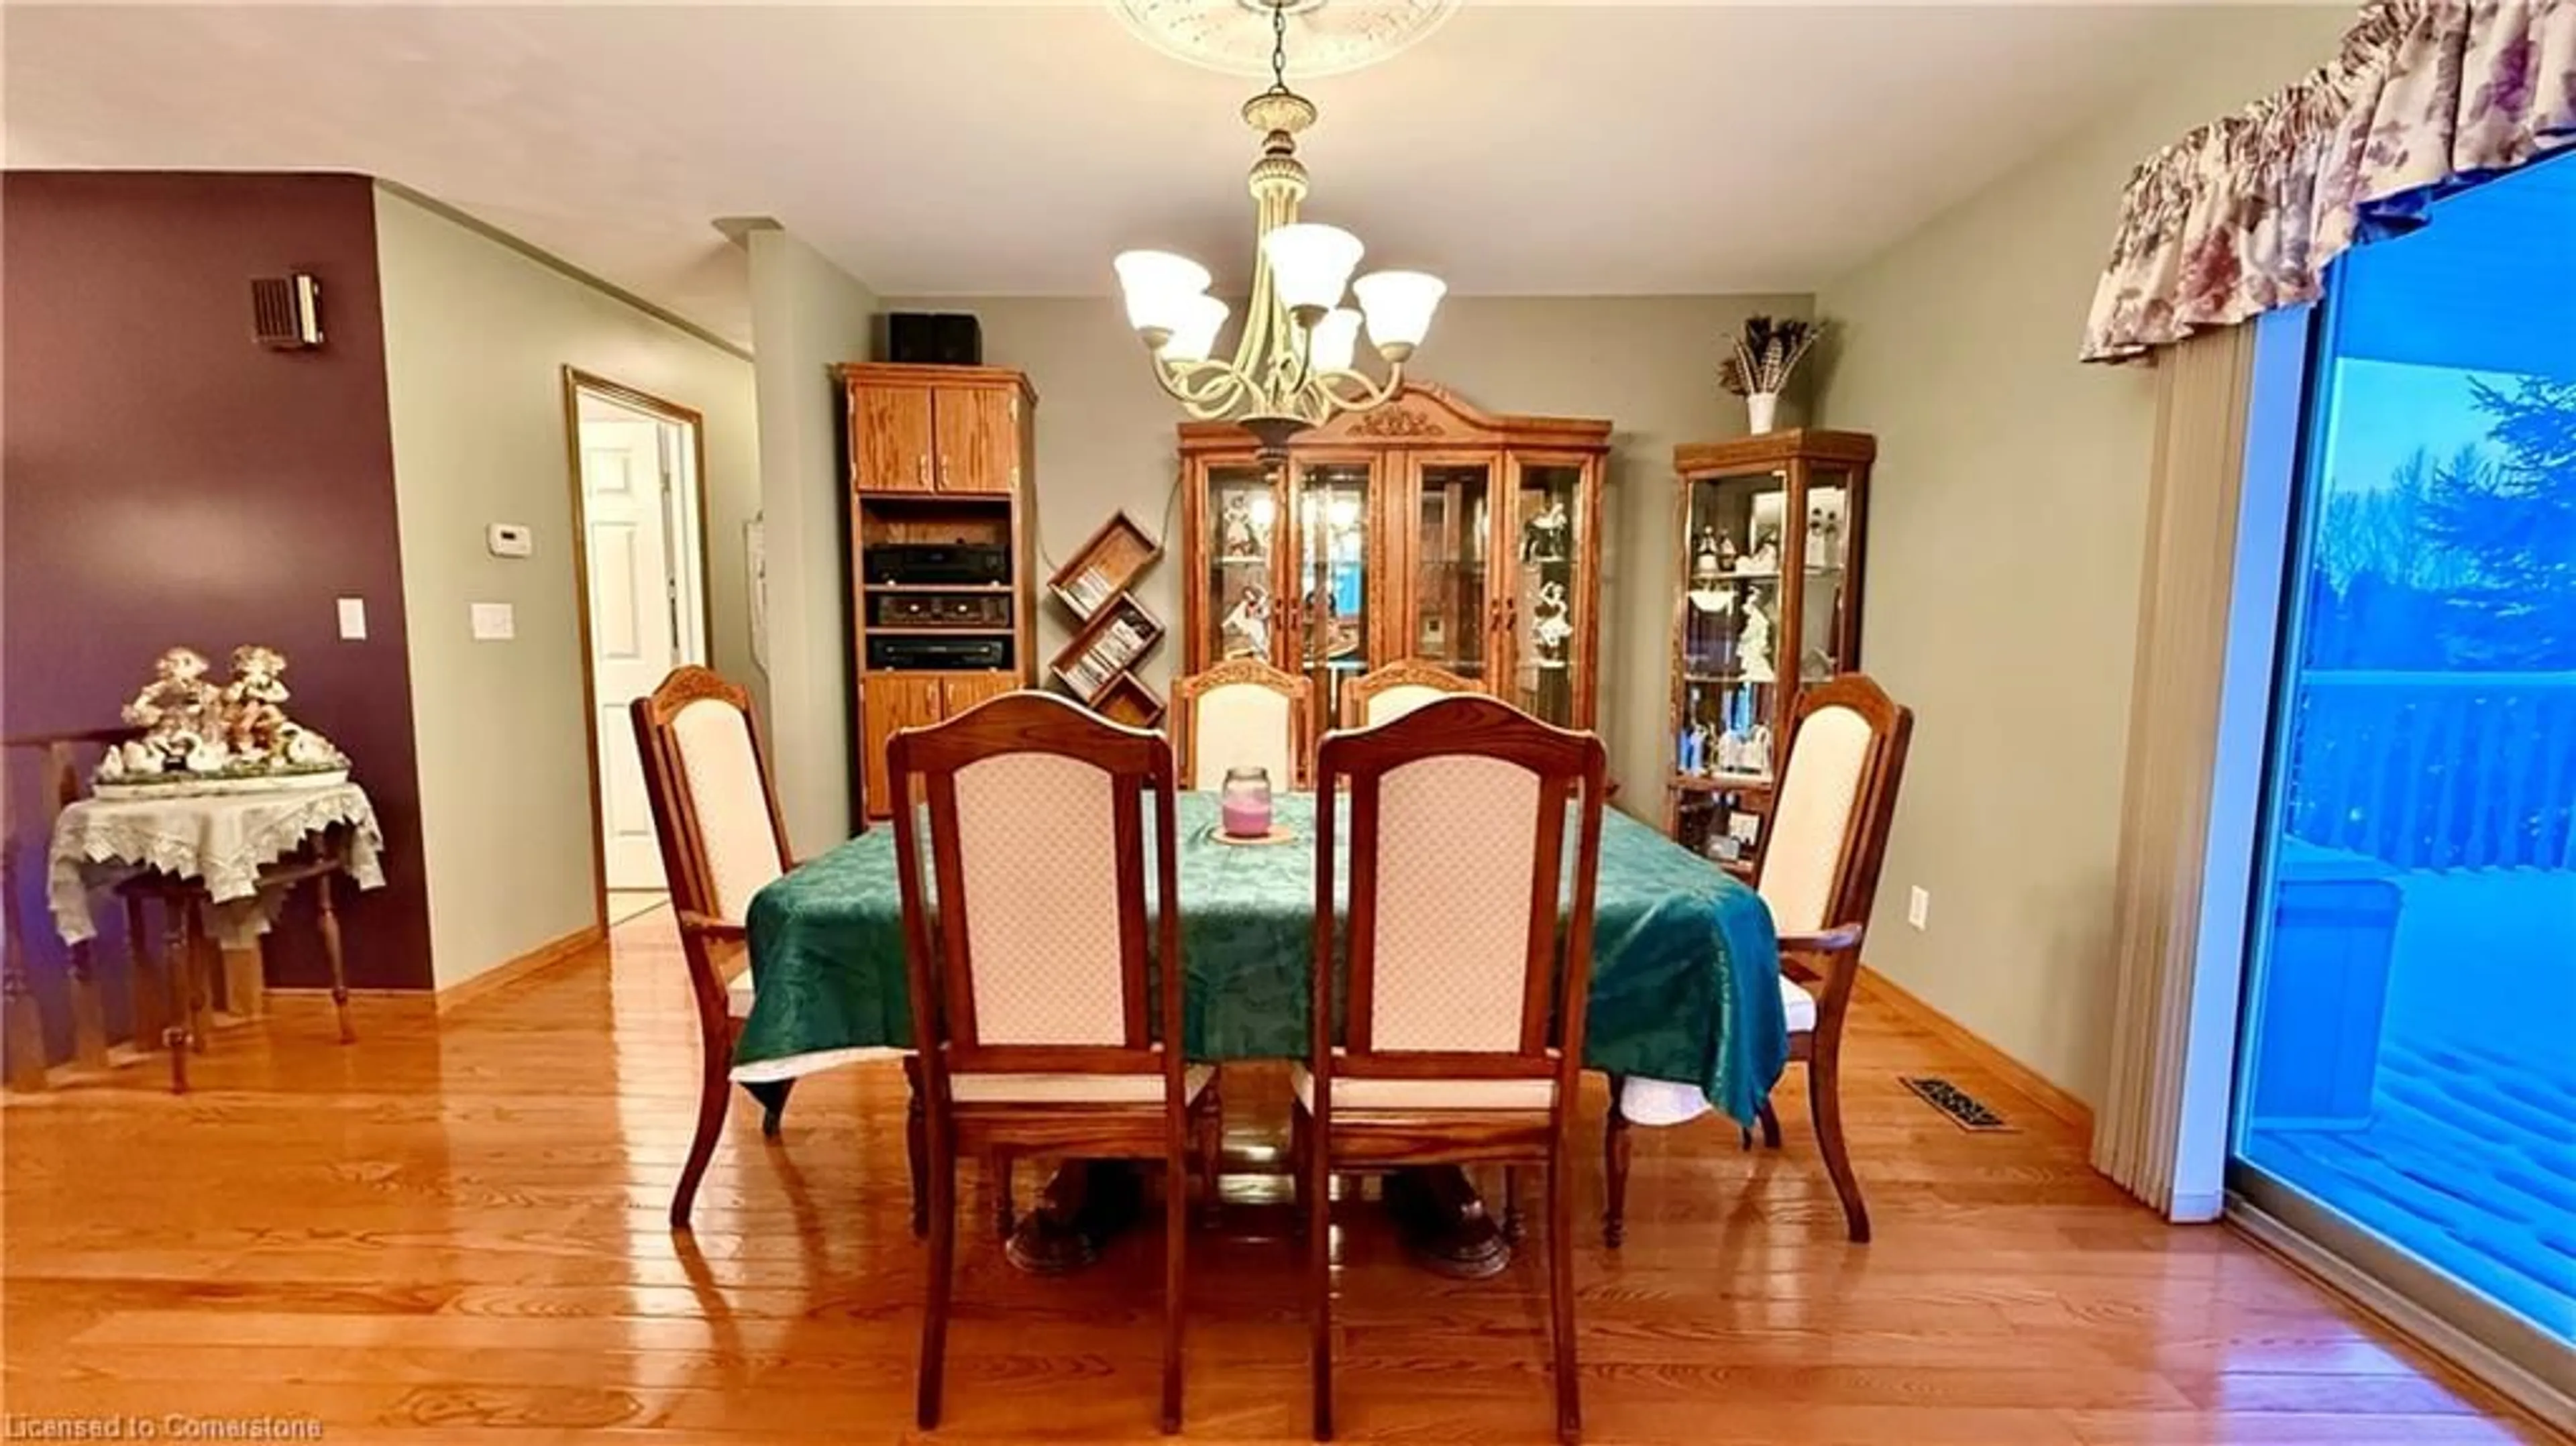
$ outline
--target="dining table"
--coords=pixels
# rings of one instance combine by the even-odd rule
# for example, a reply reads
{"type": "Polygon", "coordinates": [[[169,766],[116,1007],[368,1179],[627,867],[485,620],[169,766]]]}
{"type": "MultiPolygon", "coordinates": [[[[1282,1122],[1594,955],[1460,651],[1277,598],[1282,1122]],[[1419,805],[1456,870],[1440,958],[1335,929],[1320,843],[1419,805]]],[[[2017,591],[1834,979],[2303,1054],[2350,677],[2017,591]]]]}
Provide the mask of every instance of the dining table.
{"type": "MultiPolygon", "coordinates": [[[[1789,1057],[1776,937],[1769,911],[1755,892],[1729,872],[1626,814],[1605,812],[1598,868],[1584,1066],[1706,1105],[1750,1126],[1789,1057]]],[[[736,1042],[732,1075],[743,1083],[781,1080],[915,1044],[893,828],[876,827],[806,862],[757,892],[746,919],[755,1000],[736,1042]]],[[[1222,838],[1216,794],[1192,790],[1175,799],[1186,1054],[1195,1063],[1308,1058],[1316,896],[1315,795],[1285,792],[1274,799],[1274,832],[1288,841],[1248,846],[1222,838]]],[[[1490,1228],[1464,1249],[1471,1275],[1500,1269],[1509,1249],[1490,1228]]],[[[1336,828],[1336,924],[1347,930],[1347,827],[1336,828]]],[[[1149,912],[1165,908],[1148,869],[1149,912]]],[[[1033,1219],[1030,1229],[1067,1229],[1064,1220],[1033,1219]]],[[[1346,949],[1335,948],[1335,969],[1346,970],[1346,949]]],[[[1580,831],[1567,828],[1569,858],[1580,831]]]]}

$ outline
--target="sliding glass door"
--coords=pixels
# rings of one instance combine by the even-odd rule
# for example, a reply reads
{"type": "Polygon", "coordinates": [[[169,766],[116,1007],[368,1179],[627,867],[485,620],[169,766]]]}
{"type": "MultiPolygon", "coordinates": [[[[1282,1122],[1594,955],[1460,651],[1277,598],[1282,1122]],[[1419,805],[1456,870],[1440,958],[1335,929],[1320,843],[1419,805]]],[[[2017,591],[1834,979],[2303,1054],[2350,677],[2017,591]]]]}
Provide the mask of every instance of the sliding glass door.
{"type": "Polygon", "coordinates": [[[2269,766],[2269,802],[2236,1102],[2234,1182],[2245,1196],[2301,1225],[2515,1358],[2576,1345],[2576,252],[2576,161],[2544,163],[2442,202],[2426,230],[2353,251],[2338,264],[2319,322],[2311,374],[2299,525],[2269,766]]]}

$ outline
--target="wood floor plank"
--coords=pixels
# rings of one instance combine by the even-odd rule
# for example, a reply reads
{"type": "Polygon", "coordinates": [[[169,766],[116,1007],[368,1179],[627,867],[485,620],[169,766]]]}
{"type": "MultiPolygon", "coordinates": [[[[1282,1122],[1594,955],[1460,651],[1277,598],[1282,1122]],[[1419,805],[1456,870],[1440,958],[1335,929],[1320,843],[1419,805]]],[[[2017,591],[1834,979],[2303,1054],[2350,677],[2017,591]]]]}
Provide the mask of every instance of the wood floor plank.
{"type": "MultiPolygon", "coordinates": [[[[661,1219],[688,1141],[697,1067],[694,1023],[667,914],[623,924],[606,947],[441,1017],[418,1001],[361,1000],[359,1045],[336,1045],[327,1001],[282,996],[270,1018],[224,1031],[177,1099],[149,1066],[86,1077],[0,1110],[0,1318],[8,1411],[311,1415],[337,1440],[439,1443],[841,1442],[908,1435],[923,1256],[909,1232],[900,1071],[859,1067],[801,1083],[781,1142],[763,1142],[742,1100],[683,1237],[661,1219]]],[[[1794,1086],[1779,1095],[1788,1148],[1745,1152],[1722,1123],[1637,1132],[1627,1245],[1612,1253],[1599,1240],[1600,1176],[1588,1153],[1577,1179],[1576,1273],[1588,1438],[1602,1443],[2086,1446],[2256,1442],[2447,1446],[2543,1440],[2225,1230],[2168,1228],[2095,1176],[2079,1139],[1932,1038],[1862,1000],[1844,1065],[1850,1135],[1878,1229],[1875,1245],[1849,1246],[1794,1086]],[[1964,1134],[1894,1082],[1943,1073],[2007,1106],[2015,1133],[1964,1134]]],[[[1408,1266],[1384,1222],[1364,1200],[1345,1209],[1336,1279],[1343,1439],[1481,1443],[1546,1440],[1552,1426],[1537,1248],[1492,1282],[1446,1282],[1408,1266]]],[[[944,1440],[1152,1441],[1161,1276],[1150,1242],[1123,1242],[1092,1272],[1053,1281],[1017,1275],[971,1230],[961,1260],[944,1440]]],[[[1288,1110],[1283,1069],[1228,1070],[1228,1232],[1192,1240],[1187,1434],[1206,1441],[1304,1442],[1307,1359],[1298,1247],[1267,1162],[1288,1110]]],[[[960,1208],[985,1219],[985,1182],[967,1170],[960,1208]]],[[[1603,1092],[1587,1084],[1587,1128],[1597,1128],[1603,1092]]]]}

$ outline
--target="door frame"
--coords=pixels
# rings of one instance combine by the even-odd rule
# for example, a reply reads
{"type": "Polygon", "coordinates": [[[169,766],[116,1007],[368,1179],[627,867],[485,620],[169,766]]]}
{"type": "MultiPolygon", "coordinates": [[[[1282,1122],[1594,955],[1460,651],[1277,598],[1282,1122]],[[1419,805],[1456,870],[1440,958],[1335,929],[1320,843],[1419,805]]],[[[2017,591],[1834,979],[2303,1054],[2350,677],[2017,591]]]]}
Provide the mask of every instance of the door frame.
{"type": "Polygon", "coordinates": [[[687,429],[691,445],[690,476],[684,483],[696,518],[699,634],[711,658],[713,649],[709,516],[707,507],[705,426],[702,412],[566,363],[561,370],[567,477],[572,525],[570,545],[580,665],[580,700],[586,749],[595,921],[603,935],[608,927],[608,887],[605,849],[604,798],[599,766],[600,749],[587,550],[587,498],[582,476],[580,401],[585,393],[687,429]]]}

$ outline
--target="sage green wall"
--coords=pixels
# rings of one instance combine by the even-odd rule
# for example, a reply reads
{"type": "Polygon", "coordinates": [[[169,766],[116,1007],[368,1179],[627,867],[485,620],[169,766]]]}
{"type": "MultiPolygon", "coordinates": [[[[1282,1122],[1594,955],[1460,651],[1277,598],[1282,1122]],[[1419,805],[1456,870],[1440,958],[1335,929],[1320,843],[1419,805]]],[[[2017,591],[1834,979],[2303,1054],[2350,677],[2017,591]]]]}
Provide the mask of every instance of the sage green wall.
{"type": "Polygon", "coordinates": [[[2146,368],[2083,367],[2074,359],[2125,181],[2134,165],[2190,128],[2287,83],[2331,56],[2350,14],[2339,8],[2203,9],[2192,47],[2144,93],[1820,291],[1816,310],[1836,328],[1818,390],[1824,424],[1877,433],[1881,443],[1869,527],[1865,667],[1918,714],[1915,742],[1867,953],[1873,967],[2079,1098],[2099,1100],[2106,1077],[2115,964],[2109,935],[2154,414],[2154,375],[2146,368]],[[1906,927],[1907,893],[1916,884],[1932,892],[1927,932],[1906,927]]]}
{"type": "MultiPolygon", "coordinates": [[[[1613,298],[1454,297],[1444,302],[1416,370],[1487,411],[1609,418],[1616,427],[1604,506],[1601,726],[1627,809],[1660,816],[1668,684],[1664,657],[1678,576],[1670,463],[1675,443],[1736,436],[1744,427],[1743,405],[1719,392],[1715,374],[1724,343],[1748,313],[1808,315],[1810,300],[1802,295],[1613,298]]],[[[1143,353],[1114,298],[965,298],[888,299],[885,310],[968,310],[981,316],[987,362],[1027,370],[1039,395],[1036,499],[1041,543],[1049,569],[1076,549],[1114,509],[1124,508],[1172,549],[1136,591],[1177,634],[1181,611],[1174,403],[1153,382],[1143,353]]],[[[1066,640],[1065,617],[1050,603],[1040,629],[1041,662],[1066,640]]],[[[1174,635],[1146,670],[1160,690],[1183,654],[1174,635]]]]}
{"type": "Polygon", "coordinates": [[[703,413],[712,664],[732,677],[751,677],[742,538],[759,498],[752,363],[517,248],[380,187],[376,209],[394,467],[436,985],[445,988],[593,923],[595,914],[590,742],[583,715],[583,673],[562,371],[568,364],[703,413]],[[515,640],[475,642],[467,622],[472,602],[507,602],[515,607],[515,640]],[[495,521],[532,525],[534,556],[507,560],[489,555],[484,529],[495,521]]]}
{"type": "Polygon", "coordinates": [[[813,855],[848,837],[851,831],[850,653],[846,628],[843,391],[830,369],[839,362],[868,359],[876,298],[868,289],[798,238],[775,228],[748,233],[767,564],[768,746],[782,811],[798,858],[813,855]]]}

